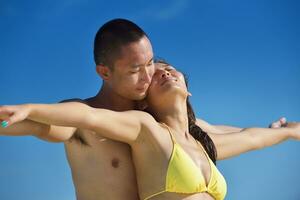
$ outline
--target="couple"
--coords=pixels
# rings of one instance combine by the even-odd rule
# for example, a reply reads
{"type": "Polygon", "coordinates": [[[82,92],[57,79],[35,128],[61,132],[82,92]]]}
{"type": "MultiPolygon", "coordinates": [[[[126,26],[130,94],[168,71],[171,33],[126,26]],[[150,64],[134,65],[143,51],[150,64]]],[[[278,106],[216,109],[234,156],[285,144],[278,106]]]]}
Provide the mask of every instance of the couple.
{"type": "MultiPolygon", "coordinates": [[[[139,199],[136,184],[138,184],[140,199],[223,199],[226,192],[226,183],[214,164],[215,160],[227,158],[247,151],[272,145],[289,138],[299,138],[299,124],[288,124],[286,128],[270,129],[251,128],[242,130],[234,127],[212,126],[202,120],[196,120],[187,99],[189,94],[182,74],[168,64],[162,63],[157,63],[154,69],[152,48],[149,40],[144,32],[138,26],[126,20],[117,19],[109,22],[102,26],[96,35],[94,52],[97,72],[104,80],[101,90],[95,97],[77,102],[62,103],[57,105],[26,105],[1,107],[0,118],[4,127],[0,129],[0,134],[9,135],[27,135],[33,131],[38,138],[55,142],[65,142],[66,152],[71,168],[78,199],[139,199]],[[128,111],[136,108],[136,100],[142,100],[146,95],[147,90],[147,112],[135,111],[128,111]]],[[[280,120],[272,125],[279,127],[286,122],[280,120]]]]}

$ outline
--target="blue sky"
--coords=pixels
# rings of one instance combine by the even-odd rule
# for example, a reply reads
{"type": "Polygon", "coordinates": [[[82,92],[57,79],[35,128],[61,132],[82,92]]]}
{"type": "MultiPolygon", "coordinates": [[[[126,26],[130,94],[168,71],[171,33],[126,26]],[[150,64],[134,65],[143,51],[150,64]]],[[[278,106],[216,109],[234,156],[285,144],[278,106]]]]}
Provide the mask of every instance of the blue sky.
{"type": "MultiPolygon", "coordinates": [[[[100,26],[108,20],[119,17],[133,20],[147,32],[152,42],[155,54],[166,59],[189,76],[191,99],[198,116],[213,124],[228,124],[242,127],[265,126],[282,115],[293,121],[300,121],[300,13],[300,2],[295,0],[239,0],[216,1],[208,0],[128,1],[66,0],[40,1],[2,0],[0,4],[0,53],[1,66],[0,85],[0,104],[15,104],[32,102],[39,103],[50,103],[73,97],[85,98],[96,94],[102,82],[96,74],[92,55],[94,35],[100,26]]],[[[28,199],[32,200],[75,199],[74,189],[68,164],[65,157],[63,144],[48,143],[32,137],[6,137],[0,136],[0,198],[5,200],[28,199]]],[[[218,166],[223,173],[228,183],[228,191],[227,200],[277,199],[299,200],[300,161],[299,157],[300,143],[295,141],[288,141],[277,146],[245,154],[229,160],[219,162],[218,166]]]]}

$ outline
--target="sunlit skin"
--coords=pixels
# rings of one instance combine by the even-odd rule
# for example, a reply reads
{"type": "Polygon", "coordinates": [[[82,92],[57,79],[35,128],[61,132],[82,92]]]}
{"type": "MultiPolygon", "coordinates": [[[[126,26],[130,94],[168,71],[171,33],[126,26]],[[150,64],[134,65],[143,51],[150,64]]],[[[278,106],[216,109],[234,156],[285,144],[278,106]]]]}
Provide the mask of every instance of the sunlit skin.
{"type": "Polygon", "coordinates": [[[108,88],[108,90],[123,98],[127,99],[128,101],[137,100],[142,100],[146,95],[147,90],[151,82],[152,77],[154,73],[154,68],[152,48],[149,40],[145,36],[138,42],[132,43],[121,48],[120,58],[116,60],[113,66],[97,66],[97,70],[100,75],[105,81],[103,88],[108,88]]]}
{"type": "MultiPolygon", "coordinates": [[[[76,192],[76,196],[78,200],[113,200],[117,199],[130,200],[138,199],[137,185],[130,148],[127,144],[114,140],[109,139],[86,129],[68,127],[52,126],[31,121],[32,120],[26,120],[5,129],[0,127],[0,135],[26,135],[34,133],[34,136],[47,141],[54,142],[64,142],[68,161],[72,172],[72,176],[76,192]],[[78,138],[82,138],[87,144],[82,144],[78,138]]],[[[96,70],[99,75],[104,81],[98,95],[80,101],[94,108],[103,108],[120,111],[135,109],[135,101],[139,100],[144,98],[150,83],[154,71],[152,47],[150,42],[147,37],[143,37],[139,40],[128,44],[122,47],[120,56],[115,61],[114,66],[108,66],[100,65],[96,66],[96,70]]]]}
{"type": "MultiPolygon", "coordinates": [[[[183,75],[171,66],[165,66],[167,67],[157,68],[148,90],[147,100],[152,116],[147,113],[139,111],[116,112],[105,109],[94,109],[81,103],[70,103],[49,105],[45,104],[37,105],[32,104],[16,106],[6,106],[0,109],[0,117],[10,112],[10,117],[6,120],[12,124],[26,118],[43,123],[65,126],[74,126],[93,131],[88,133],[102,142],[107,138],[130,144],[132,155],[132,160],[135,166],[140,197],[142,199],[162,190],[165,185],[165,178],[169,160],[172,152],[173,144],[167,129],[162,123],[166,124],[172,131],[177,143],[182,147],[202,173],[206,186],[209,182],[211,173],[207,158],[193,137],[189,134],[186,103],[186,100],[189,94],[187,90],[183,75]]],[[[248,128],[236,133],[211,135],[218,152],[217,160],[233,157],[248,151],[262,148],[273,145],[288,139],[300,139],[300,123],[289,123],[286,128],[269,129],[267,128],[248,128]]],[[[193,200],[213,200],[214,198],[206,192],[193,194],[186,194],[170,193],[166,192],[158,195],[151,199],[160,200],[178,199],[193,200]]],[[[118,168],[120,163],[118,158],[113,158],[110,163],[112,167],[118,168]]]]}
{"type": "MultiPolygon", "coordinates": [[[[128,171],[131,175],[131,170],[122,169],[122,166],[131,167],[134,169],[127,160],[123,156],[128,156],[129,150],[125,144],[108,139],[85,129],[82,133],[93,148],[87,148],[85,154],[78,148],[78,144],[70,142],[66,147],[68,158],[71,166],[78,169],[73,174],[74,184],[78,183],[77,187],[92,191],[83,184],[91,185],[86,181],[91,181],[90,178],[85,181],[85,177],[90,176],[94,176],[92,180],[96,181],[101,176],[105,176],[104,173],[111,174],[118,174],[120,180],[122,181],[122,176],[128,178],[128,171]],[[105,164],[103,157],[107,157],[107,162],[110,167],[104,171],[102,168],[101,173],[99,177],[98,176],[97,170],[92,167],[84,171],[85,165],[92,165],[92,162],[96,162],[96,157],[100,156],[103,158],[98,161],[98,168],[105,164]],[[97,152],[91,152],[94,148],[98,148],[97,152]],[[105,155],[100,151],[103,151],[107,154],[105,155]],[[116,153],[121,150],[124,152],[116,153]],[[108,148],[110,152],[106,152],[108,148]]],[[[172,149],[172,143],[170,140],[169,135],[166,129],[158,125],[155,120],[150,123],[155,123],[153,128],[157,130],[156,132],[159,133],[157,140],[161,142],[160,145],[164,146],[160,153],[153,154],[153,151],[158,151],[152,148],[153,143],[137,143],[132,153],[135,161],[141,159],[146,162],[134,162],[136,166],[137,174],[143,174],[138,178],[141,197],[144,197],[156,190],[163,188],[164,182],[164,175],[165,171],[160,169],[166,169],[168,160],[172,149]],[[146,148],[150,148],[149,154],[143,154],[146,148]],[[157,172],[161,175],[149,177],[149,174],[157,174],[157,172]]],[[[157,69],[153,77],[153,81],[149,87],[149,97],[153,95],[157,94],[161,97],[155,102],[164,102],[160,106],[160,108],[164,107],[169,104],[163,100],[166,96],[172,97],[176,94],[181,93],[182,100],[188,95],[182,74],[178,72],[174,69],[172,72],[174,80],[171,80],[169,72],[172,69],[169,67],[165,69],[157,69]]],[[[190,138],[180,143],[197,163],[201,163],[201,168],[206,169],[209,167],[205,156],[202,151],[199,157],[199,150],[193,138],[190,138]]],[[[191,195],[184,195],[172,193],[166,193],[152,199],[181,199],[194,200],[198,199],[209,200],[214,200],[211,196],[206,193],[191,195]]],[[[141,134],[141,138],[148,140],[153,138],[147,134],[141,134]]],[[[114,188],[105,188],[110,192],[120,192],[114,188]]],[[[209,176],[209,172],[205,172],[205,179],[208,183],[209,176]]],[[[178,138],[184,139],[178,131],[174,133],[180,137],[178,138]]],[[[76,195],[82,200],[80,193],[76,195]]],[[[105,183],[108,184],[112,187],[113,185],[108,182],[105,183]]],[[[153,102],[149,99],[149,103],[153,102]]]]}
{"type": "MultiPolygon", "coordinates": [[[[43,124],[29,120],[26,120],[6,128],[0,128],[0,135],[27,135],[32,132],[37,137],[44,140],[52,142],[64,142],[67,156],[72,171],[73,181],[75,186],[77,199],[89,200],[90,199],[126,199],[131,200],[138,199],[137,185],[135,173],[131,155],[130,147],[124,143],[109,139],[94,131],[90,131],[83,128],[69,128],[43,124]],[[83,145],[76,139],[71,139],[75,134],[83,138],[88,144],[88,146],[83,145]]],[[[144,88],[139,91],[140,87],[148,84],[148,78],[153,75],[151,63],[153,59],[151,44],[147,43],[149,39],[145,39],[131,46],[134,53],[135,47],[141,49],[146,49],[144,54],[149,56],[135,56],[142,59],[140,62],[128,61],[130,55],[117,61],[116,68],[114,72],[109,71],[107,66],[97,66],[97,72],[104,80],[104,84],[99,93],[94,97],[84,100],[83,102],[95,108],[105,108],[120,111],[134,109],[134,102],[126,97],[127,94],[136,97],[135,100],[145,95],[144,88]],[[133,80],[130,84],[138,90],[127,90],[128,93],[123,93],[121,88],[124,86],[115,84],[112,80],[119,82],[119,80],[133,80]],[[118,93],[113,91],[110,87],[118,88],[118,93]],[[137,63],[143,63],[137,68],[133,67],[137,63]],[[136,45],[140,43],[143,47],[136,45]],[[126,69],[123,74],[122,69],[126,69]]],[[[171,199],[180,198],[193,199],[200,196],[203,200],[212,198],[207,194],[196,194],[188,197],[183,195],[169,193],[159,196],[171,199]]],[[[209,125],[205,122],[201,120],[201,127],[210,131],[218,133],[219,130],[209,125]]],[[[158,69],[175,72],[171,66],[157,64],[154,66],[158,69]]],[[[273,123],[271,127],[279,127],[286,123],[285,118],[273,123]]],[[[169,87],[174,80],[168,80],[163,88],[169,87]]],[[[196,157],[196,151],[191,149],[190,153],[191,157],[196,157]]],[[[226,131],[237,131],[236,128],[226,127],[226,131]]],[[[149,182],[152,187],[162,188],[159,184],[155,185],[149,182]]],[[[177,90],[183,85],[181,83],[173,88],[177,90]]],[[[7,116],[3,114],[0,119],[5,120],[7,116]]],[[[185,95],[186,91],[182,90],[181,94],[185,95]]],[[[208,174],[204,173],[207,181],[208,174]]],[[[159,80],[153,79],[154,83],[159,80]]],[[[168,145],[172,145],[169,140],[168,145]]],[[[183,147],[187,145],[182,143],[183,147]]],[[[203,166],[205,171],[207,167],[203,166]]],[[[169,137],[164,140],[168,141],[169,137]]],[[[123,47],[126,55],[125,47],[123,47]]],[[[167,102],[167,98],[163,101],[167,102]]]]}
{"type": "MultiPolygon", "coordinates": [[[[93,148],[87,147],[83,149],[81,145],[75,142],[65,142],[68,159],[72,170],[73,178],[77,193],[77,199],[118,199],[131,200],[138,199],[137,184],[131,154],[130,147],[126,144],[106,138],[87,130],[81,129],[77,129],[77,133],[83,136],[93,148]]],[[[135,104],[133,100],[139,100],[144,98],[151,81],[154,71],[152,47],[148,38],[144,37],[141,40],[122,47],[121,52],[121,57],[117,59],[112,69],[107,66],[97,66],[97,71],[104,81],[103,85],[98,95],[86,101],[89,106],[98,107],[121,111],[123,110],[134,109],[135,104]],[[105,69],[102,71],[98,69],[105,69]]]]}
{"type": "MultiPolygon", "coordinates": [[[[80,128],[64,127],[52,125],[51,126],[29,120],[25,120],[7,128],[0,128],[0,135],[13,135],[18,136],[32,134],[41,139],[52,142],[64,142],[67,156],[72,172],[73,181],[75,186],[76,194],[78,200],[118,199],[129,200],[138,199],[137,184],[130,147],[125,143],[110,139],[99,134],[95,131],[91,131],[84,128],[80,128]],[[74,138],[75,135],[83,139],[88,145],[82,144],[79,139],[74,138]]],[[[99,75],[104,81],[101,89],[96,96],[81,101],[90,106],[96,108],[104,108],[117,111],[131,110],[135,108],[135,101],[143,99],[146,95],[154,72],[152,47],[147,37],[143,37],[141,40],[122,47],[121,52],[121,56],[115,61],[114,66],[97,65],[96,70],[99,75]]],[[[184,82],[181,82],[183,77],[168,65],[156,65],[157,70],[156,77],[165,70],[172,74],[176,75],[176,80],[172,78],[160,83],[158,78],[153,79],[152,88],[158,87],[157,91],[161,96],[161,100],[157,101],[151,101],[152,95],[149,95],[149,102],[154,105],[160,103],[164,104],[169,100],[165,92],[168,88],[172,91],[181,91],[180,95],[187,95],[184,82]],[[162,87],[155,86],[157,80],[162,87]]],[[[194,199],[200,196],[203,200],[212,198],[207,194],[198,194],[187,197],[176,194],[163,194],[161,198],[173,199],[178,198],[194,199]]],[[[210,125],[202,120],[198,120],[200,126],[208,132],[223,133],[223,131],[210,125]]],[[[240,130],[239,128],[231,127],[222,127],[227,133],[240,130]]],[[[278,128],[284,123],[284,119],[272,124],[278,128]]],[[[196,151],[190,149],[191,157],[197,157],[192,153],[196,154],[196,151]]],[[[161,187],[161,184],[154,185],[149,181],[152,187],[161,187]]],[[[0,119],[5,120],[7,116],[2,115],[0,119]]],[[[205,172],[206,180],[209,175],[205,172]]],[[[122,134],[122,128],[118,131],[122,134]]],[[[203,168],[205,171],[205,164],[203,168]]]]}

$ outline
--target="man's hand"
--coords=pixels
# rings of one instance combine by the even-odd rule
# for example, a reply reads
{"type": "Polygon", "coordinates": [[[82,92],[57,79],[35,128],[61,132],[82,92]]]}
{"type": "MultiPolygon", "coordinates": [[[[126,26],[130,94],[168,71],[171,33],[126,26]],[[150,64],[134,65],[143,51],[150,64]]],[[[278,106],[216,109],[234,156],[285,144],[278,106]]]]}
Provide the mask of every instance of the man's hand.
{"type": "Polygon", "coordinates": [[[30,112],[30,110],[28,106],[24,104],[24,105],[3,106],[0,106],[0,120],[2,121],[1,124],[2,127],[5,128],[17,122],[19,122],[25,120],[28,116],[30,112]]]}

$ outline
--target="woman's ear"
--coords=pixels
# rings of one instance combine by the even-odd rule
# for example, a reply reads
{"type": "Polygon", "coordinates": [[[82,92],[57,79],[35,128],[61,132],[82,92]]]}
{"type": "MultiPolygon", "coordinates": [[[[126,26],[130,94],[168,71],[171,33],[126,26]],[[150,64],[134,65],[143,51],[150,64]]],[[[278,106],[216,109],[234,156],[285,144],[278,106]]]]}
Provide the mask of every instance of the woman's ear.
{"type": "Polygon", "coordinates": [[[111,69],[110,71],[109,67],[106,66],[102,64],[96,66],[96,71],[101,78],[106,81],[109,80],[110,76],[111,69]]]}

